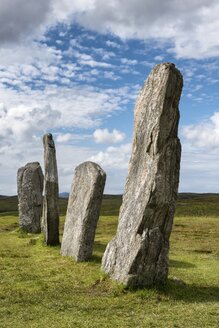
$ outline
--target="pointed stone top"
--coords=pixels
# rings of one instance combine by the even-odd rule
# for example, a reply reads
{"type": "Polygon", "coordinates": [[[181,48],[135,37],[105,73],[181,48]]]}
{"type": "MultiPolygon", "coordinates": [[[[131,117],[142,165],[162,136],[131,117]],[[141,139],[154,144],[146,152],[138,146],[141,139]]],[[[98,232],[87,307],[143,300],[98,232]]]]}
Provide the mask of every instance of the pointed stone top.
{"type": "Polygon", "coordinates": [[[171,232],[178,188],[181,148],[178,133],[179,110],[178,106],[183,84],[182,76],[173,63],[162,63],[155,66],[148,77],[139,95],[135,109],[135,119],[132,151],[128,175],[119,216],[117,234],[107,246],[102,261],[102,269],[114,279],[130,287],[142,287],[162,284],[166,282],[168,270],[169,237],[171,232]]]}
{"type": "Polygon", "coordinates": [[[43,143],[45,147],[47,145],[51,148],[55,148],[55,146],[52,134],[50,133],[46,133],[48,134],[44,134],[43,139],[43,143]]]}
{"type": "Polygon", "coordinates": [[[182,75],[180,71],[176,68],[175,64],[170,62],[165,62],[163,63],[162,63],[155,65],[151,72],[151,74],[155,71],[159,70],[157,69],[162,69],[162,68],[171,70],[173,71],[181,77],[182,80],[182,75]]]}

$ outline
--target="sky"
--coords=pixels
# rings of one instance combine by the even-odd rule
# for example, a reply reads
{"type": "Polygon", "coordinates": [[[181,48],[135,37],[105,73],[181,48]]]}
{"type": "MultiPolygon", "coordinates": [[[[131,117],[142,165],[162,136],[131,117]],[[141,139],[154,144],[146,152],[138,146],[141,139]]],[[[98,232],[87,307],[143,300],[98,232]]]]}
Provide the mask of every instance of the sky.
{"type": "Polygon", "coordinates": [[[17,193],[16,177],[18,168],[31,161],[39,161],[43,169],[43,149],[42,138],[44,133],[52,133],[55,141],[59,175],[59,192],[69,192],[73,177],[75,167],[85,161],[90,160],[99,164],[107,173],[106,193],[119,194],[123,192],[131,149],[133,128],[134,108],[138,94],[144,82],[154,65],[164,62],[173,62],[184,76],[184,87],[180,102],[180,116],[179,135],[182,145],[182,155],[179,192],[219,192],[219,18],[219,0],[112,0],[108,2],[97,0],[1,0],[0,5],[0,195],[13,195],[17,193]]]}

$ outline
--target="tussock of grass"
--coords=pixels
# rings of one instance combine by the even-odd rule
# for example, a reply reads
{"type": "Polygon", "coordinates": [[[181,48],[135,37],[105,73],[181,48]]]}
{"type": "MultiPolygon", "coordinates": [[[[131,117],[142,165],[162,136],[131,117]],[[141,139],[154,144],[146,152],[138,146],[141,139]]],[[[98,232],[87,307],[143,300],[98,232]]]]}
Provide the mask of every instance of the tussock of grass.
{"type": "MultiPolygon", "coordinates": [[[[42,236],[24,233],[18,229],[17,217],[4,215],[0,217],[0,326],[5,327],[105,327],[161,327],[166,328],[219,327],[219,260],[219,220],[213,209],[214,202],[206,199],[197,205],[197,201],[183,200],[186,205],[178,206],[171,240],[170,271],[168,282],[166,286],[160,289],[127,290],[123,286],[112,281],[100,271],[101,258],[107,243],[115,233],[117,224],[117,215],[120,201],[112,199],[105,201],[97,230],[93,258],[87,263],[76,263],[70,258],[60,256],[60,246],[54,247],[45,247],[42,236]],[[205,215],[199,216],[200,205],[205,209],[205,215]],[[198,213],[195,213],[198,205],[198,213]]],[[[64,216],[62,217],[60,231],[63,231],[64,216]]]]}

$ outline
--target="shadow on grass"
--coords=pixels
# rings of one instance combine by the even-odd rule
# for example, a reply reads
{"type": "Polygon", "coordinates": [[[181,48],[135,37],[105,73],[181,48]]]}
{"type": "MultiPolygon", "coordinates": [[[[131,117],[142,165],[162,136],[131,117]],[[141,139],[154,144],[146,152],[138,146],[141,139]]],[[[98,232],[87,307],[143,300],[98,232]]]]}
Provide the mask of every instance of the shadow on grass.
{"type": "Polygon", "coordinates": [[[97,254],[93,254],[91,258],[91,262],[100,263],[101,263],[103,254],[104,254],[105,249],[107,245],[107,243],[103,243],[96,241],[95,240],[94,247],[94,253],[95,253],[97,254]]]}
{"type": "Polygon", "coordinates": [[[197,267],[193,264],[188,262],[173,260],[170,260],[170,267],[179,268],[194,268],[197,267]]]}
{"type": "Polygon", "coordinates": [[[160,288],[159,290],[167,296],[175,300],[178,300],[190,303],[197,302],[197,303],[218,302],[219,300],[219,287],[213,286],[200,286],[191,284],[191,285],[182,284],[178,284],[177,282],[170,278],[165,286],[160,288]]]}
{"type": "MultiPolygon", "coordinates": [[[[208,286],[188,285],[183,282],[179,280],[172,279],[168,279],[167,284],[157,289],[157,291],[174,300],[183,301],[187,303],[196,303],[194,302],[200,303],[215,302],[219,301],[219,287],[213,286],[208,286]]],[[[100,264],[102,259],[102,255],[106,247],[106,243],[95,242],[94,252],[97,253],[92,256],[91,261],[92,262],[100,264]]],[[[178,268],[183,268],[187,269],[196,267],[191,263],[182,261],[170,260],[170,266],[178,268]]],[[[131,289],[124,287],[124,290],[136,291],[136,289],[131,289]]],[[[148,297],[148,292],[145,293],[146,297],[148,297]]],[[[144,296],[144,289],[142,289],[143,294],[144,296]]]]}
{"type": "Polygon", "coordinates": [[[89,262],[93,262],[99,264],[101,264],[102,258],[102,256],[98,255],[92,255],[91,260],[90,258],[89,262]]]}
{"type": "Polygon", "coordinates": [[[0,210],[0,218],[3,217],[7,217],[12,216],[16,218],[17,216],[18,218],[18,211],[13,211],[9,212],[5,211],[7,212],[1,212],[0,210]]]}

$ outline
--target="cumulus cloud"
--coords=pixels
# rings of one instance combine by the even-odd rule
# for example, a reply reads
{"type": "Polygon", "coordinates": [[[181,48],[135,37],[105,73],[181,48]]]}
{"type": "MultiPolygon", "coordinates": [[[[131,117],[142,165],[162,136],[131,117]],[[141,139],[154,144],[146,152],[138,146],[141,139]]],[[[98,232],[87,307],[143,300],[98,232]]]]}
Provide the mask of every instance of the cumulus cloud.
{"type": "Polygon", "coordinates": [[[125,134],[120,131],[119,131],[115,129],[111,132],[110,133],[108,129],[96,129],[93,134],[94,140],[97,143],[119,143],[123,141],[125,137],[125,134]]]}
{"type": "MultiPolygon", "coordinates": [[[[129,98],[130,90],[125,88],[99,90],[95,88],[84,86],[59,87],[47,85],[42,93],[41,90],[32,90],[28,89],[21,92],[15,89],[11,89],[0,87],[0,96],[2,103],[0,110],[1,114],[0,125],[0,135],[2,139],[2,143],[10,137],[11,142],[18,142],[18,140],[24,140],[28,139],[32,136],[41,134],[49,130],[61,128],[95,128],[101,124],[101,119],[107,114],[112,113],[121,109],[121,105],[126,101],[132,101],[132,94],[129,98]]],[[[121,132],[115,130],[111,133],[106,131],[103,134],[101,130],[97,139],[98,141],[103,140],[106,142],[119,142],[123,140],[124,136],[121,132]]],[[[71,136],[67,135],[59,137],[59,141],[65,141],[71,136]]]]}
{"type": "Polygon", "coordinates": [[[99,152],[95,155],[94,155],[88,159],[95,162],[96,162],[105,168],[112,169],[112,168],[121,169],[127,169],[129,161],[131,149],[131,144],[122,144],[121,146],[117,147],[110,146],[104,151],[99,152]]]}
{"type": "Polygon", "coordinates": [[[13,45],[13,51],[10,45],[5,45],[0,48],[0,58],[1,56],[0,68],[4,67],[8,70],[14,69],[18,70],[26,65],[33,65],[34,63],[34,67],[31,67],[31,71],[24,71],[26,77],[30,73],[32,74],[37,68],[41,69],[43,65],[46,69],[46,67],[52,64],[57,64],[62,57],[60,51],[52,47],[48,47],[48,46],[39,42],[33,42],[29,43],[25,42],[21,45],[13,45]]]}
{"type": "Polygon", "coordinates": [[[173,45],[170,50],[174,52],[178,57],[193,58],[199,58],[219,55],[217,32],[219,28],[218,14],[219,10],[219,3],[215,0],[196,0],[192,1],[188,0],[182,0],[176,1],[172,0],[164,1],[156,0],[152,2],[143,0],[129,0],[124,3],[118,0],[115,0],[108,3],[104,3],[100,0],[94,0],[93,5],[88,7],[85,11],[78,12],[77,21],[83,25],[98,31],[109,31],[122,38],[155,39],[161,39],[172,43],[173,45]],[[208,38],[204,37],[208,34],[208,38]]]}
{"type": "MultiPolygon", "coordinates": [[[[149,0],[128,0],[124,2],[119,0],[113,0],[107,3],[100,0],[61,0],[47,1],[41,0],[37,1],[31,0],[27,1],[23,0],[2,0],[0,4],[0,23],[1,27],[0,36],[0,42],[11,41],[17,41],[21,35],[25,35],[35,29],[36,33],[60,22],[68,24],[72,22],[77,22],[83,26],[104,33],[110,32],[123,39],[135,38],[145,40],[158,40],[166,41],[171,44],[169,51],[173,52],[177,57],[186,58],[198,58],[210,57],[219,55],[219,42],[218,38],[219,22],[218,18],[219,10],[219,4],[217,0],[169,0],[165,1],[155,0],[153,2],[149,0]]],[[[107,40],[106,45],[110,47],[119,48],[117,43],[107,40]]]]}
{"type": "Polygon", "coordinates": [[[4,138],[7,144],[10,140],[18,142],[23,141],[27,142],[31,142],[33,137],[38,133],[36,132],[42,131],[48,127],[48,120],[50,123],[51,130],[54,125],[57,119],[60,118],[60,114],[57,110],[52,110],[50,106],[46,106],[41,108],[36,107],[32,108],[24,105],[19,105],[16,107],[12,107],[8,109],[2,104],[0,107],[0,141],[2,140],[4,146],[4,138]]]}
{"type": "Polygon", "coordinates": [[[67,133],[63,134],[58,134],[56,138],[56,141],[60,143],[64,143],[69,141],[72,140],[73,136],[71,135],[73,134],[67,133]]]}
{"type": "Polygon", "coordinates": [[[196,125],[193,125],[185,126],[182,130],[183,135],[188,142],[193,146],[208,149],[214,149],[219,147],[219,112],[215,112],[209,119],[209,120],[196,125]]]}
{"type": "Polygon", "coordinates": [[[106,148],[105,151],[96,152],[91,156],[86,159],[99,164],[106,172],[107,176],[105,191],[105,193],[122,194],[124,187],[127,174],[131,150],[131,143],[126,143],[128,144],[123,144],[119,146],[111,146],[106,148]]]}
{"type": "MultiPolygon", "coordinates": [[[[74,147],[73,143],[86,137],[83,129],[94,129],[101,125],[103,118],[121,110],[130,102],[132,103],[139,89],[139,85],[111,88],[100,88],[78,83],[71,80],[75,73],[80,70],[77,63],[63,62],[60,58],[60,53],[55,50],[45,46],[42,47],[36,43],[31,53],[31,44],[27,51],[27,56],[25,56],[25,47],[15,47],[17,54],[10,51],[10,49],[2,48],[0,54],[4,53],[4,63],[0,65],[0,97],[1,101],[0,110],[0,148],[1,162],[4,163],[0,173],[1,189],[0,193],[16,194],[16,172],[19,166],[25,165],[28,161],[42,161],[43,156],[42,141],[42,135],[46,132],[52,132],[56,138],[57,144],[57,153],[60,171],[60,185],[63,191],[70,185],[74,167],[94,154],[94,150],[82,147],[74,147]],[[72,133],[76,128],[81,136],[72,133]],[[67,84],[62,84],[64,76],[67,84]]],[[[77,73],[77,78],[80,78],[80,73],[77,73]]],[[[96,71],[88,74],[99,73],[96,71]]]]}

